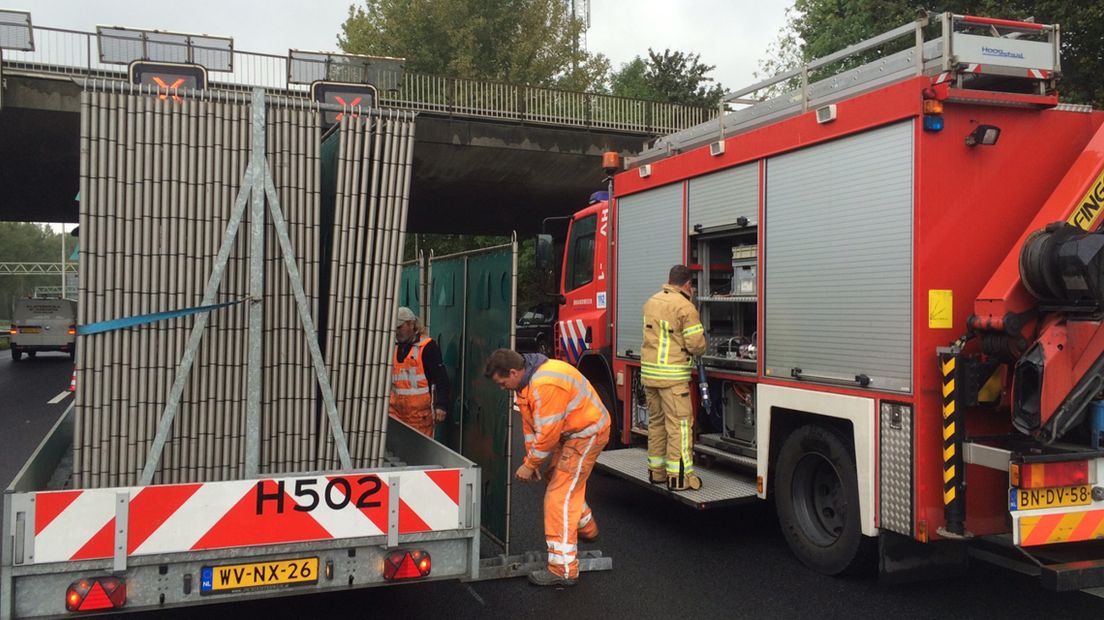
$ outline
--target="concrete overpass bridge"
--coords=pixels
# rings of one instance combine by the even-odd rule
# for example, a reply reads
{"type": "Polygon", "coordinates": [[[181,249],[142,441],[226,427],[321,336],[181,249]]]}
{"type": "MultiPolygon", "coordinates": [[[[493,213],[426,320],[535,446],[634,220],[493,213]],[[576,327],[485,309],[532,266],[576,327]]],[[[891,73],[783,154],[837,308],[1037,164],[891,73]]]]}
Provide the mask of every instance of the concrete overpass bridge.
{"type": "MultiPolygon", "coordinates": [[[[647,140],[709,120],[712,110],[530,86],[405,73],[395,80],[396,89],[380,91],[381,106],[418,111],[409,229],[416,232],[481,233],[535,233],[544,217],[569,214],[583,205],[591,192],[601,187],[600,153],[611,150],[637,154],[647,140]]],[[[33,51],[2,50],[0,68],[0,221],[77,222],[77,206],[73,199],[79,184],[79,79],[88,78],[127,80],[126,65],[101,63],[96,33],[35,27],[33,51]]],[[[233,50],[232,72],[209,72],[208,88],[238,90],[260,87],[284,95],[309,97],[309,86],[289,82],[289,57],[233,50]]]]}

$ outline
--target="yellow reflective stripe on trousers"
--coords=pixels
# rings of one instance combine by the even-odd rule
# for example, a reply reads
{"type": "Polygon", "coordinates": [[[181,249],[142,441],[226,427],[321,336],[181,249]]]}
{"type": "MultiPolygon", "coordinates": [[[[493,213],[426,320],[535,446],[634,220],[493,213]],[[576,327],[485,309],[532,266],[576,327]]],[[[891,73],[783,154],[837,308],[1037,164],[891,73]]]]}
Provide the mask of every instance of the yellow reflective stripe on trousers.
{"type": "Polygon", "coordinates": [[[698,324],[684,329],[682,333],[684,337],[688,337],[695,334],[704,332],[703,324],[698,324]]]}
{"type": "Polygon", "coordinates": [[[649,468],[654,469],[659,469],[665,467],[665,460],[663,456],[654,456],[648,455],[648,464],[649,468]]]}
{"type": "Polygon", "coordinates": [[[683,466],[683,472],[687,474],[693,472],[693,462],[690,447],[691,438],[690,435],[691,430],[689,420],[680,420],[681,455],[683,466]]]}
{"type": "Polygon", "coordinates": [[[670,342],[669,335],[669,322],[664,320],[659,320],[659,337],[657,355],[657,363],[660,365],[667,365],[669,357],[670,342]]]}

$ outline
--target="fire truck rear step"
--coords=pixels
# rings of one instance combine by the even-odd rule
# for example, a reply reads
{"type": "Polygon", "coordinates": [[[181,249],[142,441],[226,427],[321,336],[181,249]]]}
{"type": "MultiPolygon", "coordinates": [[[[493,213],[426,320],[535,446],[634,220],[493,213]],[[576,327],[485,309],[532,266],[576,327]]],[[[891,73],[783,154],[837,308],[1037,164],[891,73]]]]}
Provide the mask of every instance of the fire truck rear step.
{"type": "Polygon", "coordinates": [[[1039,577],[1041,584],[1047,589],[1060,592],[1090,589],[1089,594],[1104,597],[1104,560],[1087,558],[1099,558],[1104,556],[1104,541],[1089,541],[1078,543],[1065,543],[1040,547],[1016,549],[1008,534],[978,538],[970,542],[969,554],[975,559],[999,566],[1026,575],[1039,577]]]}
{"type": "Polygon", "coordinates": [[[665,485],[650,484],[647,466],[647,452],[645,448],[625,448],[606,451],[599,456],[597,464],[601,470],[633,482],[657,492],[670,496],[688,505],[698,509],[714,508],[752,502],[757,500],[755,475],[718,468],[714,469],[697,468],[695,472],[702,480],[703,486],[700,490],[674,492],[667,489],[665,485]]]}

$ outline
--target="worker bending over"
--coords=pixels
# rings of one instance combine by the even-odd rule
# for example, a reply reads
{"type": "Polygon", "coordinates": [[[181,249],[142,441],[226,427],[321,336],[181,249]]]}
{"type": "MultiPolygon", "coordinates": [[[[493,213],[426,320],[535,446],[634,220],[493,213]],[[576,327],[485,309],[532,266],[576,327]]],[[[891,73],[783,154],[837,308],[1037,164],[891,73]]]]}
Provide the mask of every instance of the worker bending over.
{"type": "Polygon", "coordinates": [[[548,558],[548,568],[530,573],[528,580],[536,586],[573,586],[578,578],[577,539],[592,540],[598,536],[598,527],[585,500],[587,482],[598,456],[608,441],[610,433],[610,417],[593,387],[572,365],[537,354],[522,355],[507,348],[493,351],[486,364],[485,375],[503,389],[516,392],[525,438],[526,456],[514,475],[525,482],[542,479],[542,464],[551,463],[544,503],[544,519],[548,558]]]}

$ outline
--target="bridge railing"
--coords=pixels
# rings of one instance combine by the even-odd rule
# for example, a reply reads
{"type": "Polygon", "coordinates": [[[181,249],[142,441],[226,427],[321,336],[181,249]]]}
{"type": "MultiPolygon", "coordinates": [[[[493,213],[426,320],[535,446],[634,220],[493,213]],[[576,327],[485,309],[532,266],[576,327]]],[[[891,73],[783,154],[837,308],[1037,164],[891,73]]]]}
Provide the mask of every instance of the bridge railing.
{"type": "MultiPolygon", "coordinates": [[[[396,89],[380,91],[381,105],[429,113],[500,119],[562,126],[583,127],[655,134],[672,133],[701,123],[715,116],[716,110],[605,95],[491,81],[454,78],[405,72],[396,89]]],[[[71,77],[126,78],[127,71],[123,65],[100,62],[97,34],[49,27],[34,27],[35,50],[30,52],[4,50],[2,58],[5,74],[13,71],[71,77]]],[[[289,61],[287,56],[233,50],[232,71],[208,71],[208,81],[212,86],[235,89],[260,87],[285,93],[306,94],[310,86],[289,82],[289,61]]]]}

